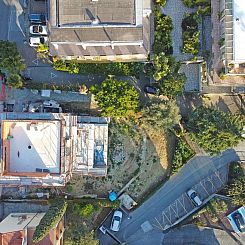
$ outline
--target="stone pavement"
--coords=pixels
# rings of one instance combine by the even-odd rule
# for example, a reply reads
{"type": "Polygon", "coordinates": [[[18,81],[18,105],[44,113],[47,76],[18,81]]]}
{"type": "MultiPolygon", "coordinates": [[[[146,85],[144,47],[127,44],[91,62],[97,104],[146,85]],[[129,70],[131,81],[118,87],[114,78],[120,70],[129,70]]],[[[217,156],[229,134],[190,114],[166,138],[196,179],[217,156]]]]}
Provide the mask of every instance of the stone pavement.
{"type": "Polygon", "coordinates": [[[182,40],[182,29],[181,25],[185,14],[195,12],[195,8],[189,8],[185,7],[182,0],[175,0],[173,5],[173,1],[169,0],[165,6],[166,7],[162,8],[162,13],[171,17],[172,19],[173,25],[172,38],[173,52],[173,56],[175,56],[177,60],[183,61],[190,60],[193,56],[189,54],[185,54],[181,52],[182,40]]]}

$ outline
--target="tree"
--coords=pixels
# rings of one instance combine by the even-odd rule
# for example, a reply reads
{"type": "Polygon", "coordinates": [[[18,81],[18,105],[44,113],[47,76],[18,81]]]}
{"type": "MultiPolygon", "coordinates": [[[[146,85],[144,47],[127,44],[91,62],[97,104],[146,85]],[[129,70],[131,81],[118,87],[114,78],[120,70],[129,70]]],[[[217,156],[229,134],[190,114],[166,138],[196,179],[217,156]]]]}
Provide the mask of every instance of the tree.
{"type": "Polygon", "coordinates": [[[15,88],[21,88],[23,85],[23,81],[21,77],[20,76],[20,75],[14,73],[12,74],[11,74],[7,77],[6,82],[8,86],[15,88]]]}
{"type": "Polygon", "coordinates": [[[104,116],[108,116],[118,118],[122,117],[126,117],[133,114],[138,111],[139,105],[139,94],[135,88],[131,86],[125,81],[118,81],[111,77],[110,77],[105,80],[99,85],[93,86],[90,88],[90,92],[93,93],[98,104],[101,109],[101,114],[104,116]]]}
{"type": "Polygon", "coordinates": [[[0,70],[7,76],[10,74],[19,74],[25,67],[24,63],[21,61],[21,57],[17,49],[17,47],[15,43],[7,41],[0,40],[0,70]]]}
{"type": "Polygon", "coordinates": [[[50,230],[54,228],[64,215],[66,211],[67,207],[67,202],[64,200],[58,200],[50,206],[48,211],[46,213],[41,220],[39,224],[36,228],[34,233],[33,236],[32,240],[36,243],[40,241],[44,238],[49,234],[50,230]]]}
{"type": "Polygon", "coordinates": [[[165,78],[160,81],[160,85],[161,93],[166,96],[170,98],[173,98],[182,93],[183,91],[186,80],[186,76],[184,74],[173,72],[172,74],[165,78]]]}
{"type": "Polygon", "coordinates": [[[232,203],[235,205],[244,205],[245,201],[245,178],[243,175],[243,177],[236,179],[234,179],[233,183],[231,183],[228,187],[228,194],[226,194],[232,198],[232,203]]]}
{"type": "Polygon", "coordinates": [[[202,106],[194,110],[191,114],[187,123],[187,127],[190,132],[192,138],[206,151],[212,154],[216,154],[230,147],[234,147],[238,144],[240,139],[242,139],[241,135],[243,127],[245,122],[243,117],[239,115],[234,115],[223,112],[218,110],[214,108],[210,108],[202,106]]]}
{"type": "Polygon", "coordinates": [[[179,109],[175,101],[173,100],[154,100],[149,104],[151,105],[146,106],[142,111],[143,116],[142,119],[145,123],[147,125],[156,129],[157,130],[163,130],[161,129],[167,130],[171,129],[177,124],[178,124],[181,118],[179,113],[179,109]]]}

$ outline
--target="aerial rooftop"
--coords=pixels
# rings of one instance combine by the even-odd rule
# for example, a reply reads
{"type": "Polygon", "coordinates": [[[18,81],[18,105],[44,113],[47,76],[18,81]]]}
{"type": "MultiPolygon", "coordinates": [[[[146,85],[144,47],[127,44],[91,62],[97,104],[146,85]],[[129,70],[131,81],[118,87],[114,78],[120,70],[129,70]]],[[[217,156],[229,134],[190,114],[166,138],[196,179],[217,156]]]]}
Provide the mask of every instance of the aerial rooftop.
{"type": "Polygon", "coordinates": [[[245,62],[245,51],[244,47],[245,33],[245,1],[243,0],[233,0],[233,28],[234,34],[233,38],[234,56],[234,61],[238,63],[245,62]]]}
{"type": "Polygon", "coordinates": [[[71,1],[63,0],[59,0],[58,9],[59,24],[62,26],[69,25],[80,24],[78,25],[85,24],[90,24],[97,21],[102,24],[117,24],[121,23],[126,24],[135,24],[135,1],[133,0],[75,0],[71,1]]]}
{"type": "Polygon", "coordinates": [[[7,151],[5,162],[6,166],[5,167],[8,171],[12,173],[34,172],[40,172],[44,171],[52,173],[60,173],[60,134],[61,126],[59,121],[55,121],[23,120],[18,121],[12,120],[3,120],[2,125],[3,146],[7,151]]]}

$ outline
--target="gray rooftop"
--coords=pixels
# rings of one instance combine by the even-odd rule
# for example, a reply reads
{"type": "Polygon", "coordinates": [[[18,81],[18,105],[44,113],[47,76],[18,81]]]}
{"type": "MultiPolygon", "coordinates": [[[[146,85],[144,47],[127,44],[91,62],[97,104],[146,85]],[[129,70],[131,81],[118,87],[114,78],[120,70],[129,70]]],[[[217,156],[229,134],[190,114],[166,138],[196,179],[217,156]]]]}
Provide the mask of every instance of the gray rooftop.
{"type": "Polygon", "coordinates": [[[58,13],[59,23],[62,27],[62,25],[87,24],[91,24],[96,18],[100,23],[109,24],[135,24],[135,0],[96,0],[98,1],[92,0],[58,0],[58,13]]]}
{"type": "Polygon", "coordinates": [[[126,41],[130,42],[135,41],[140,41],[143,39],[142,34],[143,36],[143,32],[142,28],[132,27],[133,28],[121,27],[108,27],[104,28],[98,27],[99,28],[93,27],[91,28],[52,28],[52,31],[50,37],[51,42],[99,42],[122,41],[126,41]]]}

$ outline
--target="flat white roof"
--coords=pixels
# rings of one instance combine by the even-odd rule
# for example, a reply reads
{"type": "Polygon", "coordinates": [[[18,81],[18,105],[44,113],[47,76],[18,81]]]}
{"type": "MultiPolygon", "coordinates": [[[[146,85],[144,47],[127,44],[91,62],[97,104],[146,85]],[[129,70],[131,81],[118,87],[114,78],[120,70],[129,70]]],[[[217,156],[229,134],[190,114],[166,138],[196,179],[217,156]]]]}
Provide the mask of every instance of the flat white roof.
{"type": "Polygon", "coordinates": [[[9,139],[10,143],[10,172],[37,172],[36,168],[41,169],[48,169],[52,173],[60,173],[60,130],[61,126],[59,121],[7,121],[10,122],[9,129],[11,138],[9,139]]]}
{"type": "Polygon", "coordinates": [[[22,230],[27,227],[35,227],[39,224],[41,219],[44,215],[46,213],[10,213],[0,224],[0,233],[5,233],[18,231],[22,230]]]}
{"type": "Polygon", "coordinates": [[[234,52],[233,50],[234,56],[234,62],[236,63],[240,63],[245,62],[245,0],[233,0],[233,46],[234,52]]]}

